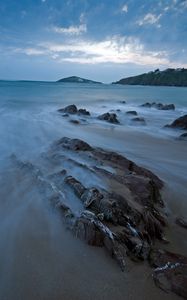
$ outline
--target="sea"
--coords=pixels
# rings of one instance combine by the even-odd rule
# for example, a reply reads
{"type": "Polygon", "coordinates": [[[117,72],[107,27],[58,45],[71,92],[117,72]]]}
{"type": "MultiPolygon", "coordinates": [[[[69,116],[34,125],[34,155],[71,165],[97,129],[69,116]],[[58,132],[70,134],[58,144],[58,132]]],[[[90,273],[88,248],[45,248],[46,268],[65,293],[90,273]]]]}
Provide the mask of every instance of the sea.
{"type": "Polygon", "coordinates": [[[159,176],[165,184],[162,192],[166,207],[169,223],[166,233],[170,243],[169,249],[182,254],[187,254],[187,245],[186,232],[175,224],[175,218],[179,216],[185,217],[187,213],[187,141],[178,138],[184,131],[163,127],[172,122],[177,118],[187,113],[187,87],[164,87],[69,83],[42,82],[28,81],[10,81],[0,80],[0,87],[0,300],[31,300],[102,299],[153,299],[179,299],[174,295],[167,295],[154,286],[150,270],[146,264],[129,265],[126,271],[122,273],[114,261],[101,249],[91,247],[75,238],[65,227],[56,212],[49,204],[44,191],[38,189],[27,174],[23,177],[15,165],[15,161],[28,162],[42,169],[43,154],[47,152],[53,142],[65,136],[83,139],[91,145],[118,152],[140,165],[149,169],[159,176]],[[75,120],[78,116],[64,117],[57,110],[73,103],[79,108],[86,108],[92,115],[83,119],[80,124],[70,123],[70,118],[75,120]],[[146,102],[154,102],[175,105],[176,110],[158,110],[154,108],[147,108],[140,106],[146,102]],[[112,112],[117,114],[120,124],[111,124],[97,119],[101,113],[112,112]],[[131,110],[135,110],[139,117],[145,118],[146,126],[132,121],[132,116],[125,114],[131,110]]]}

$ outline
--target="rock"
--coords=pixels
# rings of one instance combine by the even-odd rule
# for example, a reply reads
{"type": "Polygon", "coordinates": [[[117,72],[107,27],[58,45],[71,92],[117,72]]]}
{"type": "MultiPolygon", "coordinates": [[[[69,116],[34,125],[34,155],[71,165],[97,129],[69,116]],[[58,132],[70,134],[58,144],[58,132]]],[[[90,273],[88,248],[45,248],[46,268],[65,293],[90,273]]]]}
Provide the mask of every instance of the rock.
{"type": "Polygon", "coordinates": [[[60,146],[67,149],[75,151],[91,151],[92,149],[92,147],[90,145],[83,141],[79,139],[72,139],[65,137],[61,139],[56,142],[56,145],[59,146],[60,146]]]}
{"type": "Polygon", "coordinates": [[[135,111],[127,111],[126,114],[135,115],[137,115],[137,112],[135,111]]]}
{"type": "MultiPolygon", "coordinates": [[[[70,188],[76,196],[75,201],[79,199],[86,210],[78,218],[74,217],[75,222],[74,231],[77,236],[85,240],[92,245],[101,246],[105,247],[109,251],[110,255],[116,258],[122,268],[124,268],[124,259],[127,253],[132,260],[146,260],[149,256],[150,249],[156,239],[163,240],[164,227],[166,226],[166,222],[165,217],[162,213],[163,202],[160,193],[163,183],[157,176],[150,171],[137,165],[120,154],[99,148],[93,148],[88,144],[81,140],[77,139],[72,139],[65,137],[55,143],[51,151],[52,156],[57,160],[58,155],[63,161],[67,158],[73,168],[74,164],[81,171],[76,173],[78,177],[68,176],[64,171],[59,180],[52,178],[59,188],[68,186],[67,192],[71,197],[70,188]],[[86,176],[90,174],[91,178],[99,178],[99,186],[97,181],[87,181],[80,178],[87,178],[81,174],[85,171],[86,176]],[[110,182],[110,189],[103,188],[110,182]],[[76,160],[77,157],[81,158],[81,162],[76,160]]],[[[71,174],[71,169],[69,169],[67,174],[71,174]]]]}
{"type": "Polygon", "coordinates": [[[61,116],[63,117],[69,117],[69,114],[66,113],[61,116]]]}
{"type": "Polygon", "coordinates": [[[153,102],[154,103],[152,103],[147,102],[141,105],[143,107],[149,108],[153,107],[159,110],[175,110],[175,105],[173,104],[165,104],[153,102]]]}
{"type": "Polygon", "coordinates": [[[186,131],[187,127],[187,114],[178,118],[169,125],[164,126],[166,127],[174,128],[185,129],[186,131]]]}
{"type": "Polygon", "coordinates": [[[72,114],[76,114],[78,111],[76,105],[72,104],[74,105],[69,105],[64,108],[57,110],[60,112],[72,114]]]}
{"type": "Polygon", "coordinates": [[[117,115],[114,113],[105,113],[99,116],[98,117],[99,120],[104,120],[111,123],[119,124],[119,122],[117,118],[117,115]]]}
{"type": "Polygon", "coordinates": [[[171,291],[182,297],[186,299],[187,297],[187,257],[164,250],[155,249],[150,252],[149,260],[151,265],[152,266],[156,268],[153,273],[153,278],[157,286],[167,292],[171,291]]]}
{"type": "Polygon", "coordinates": [[[142,107],[151,108],[152,106],[152,104],[148,102],[145,103],[140,106],[142,107]]]}
{"type": "Polygon", "coordinates": [[[90,115],[90,112],[85,109],[79,109],[78,112],[78,114],[85,115],[90,115]]]}
{"type": "Polygon", "coordinates": [[[180,141],[181,140],[187,140],[187,132],[182,134],[179,136],[180,141]]]}
{"type": "Polygon", "coordinates": [[[89,211],[83,211],[81,215],[76,221],[74,225],[74,231],[76,236],[86,241],[89,245],[102,247],[103,245],[109,251],[110,255],[116,259],[120,265],[120,266],[123,272],[125,267],[125,262],[126,250],[117,243],[119,242],[116,241],[112,232],[107,226],[100,222],[100,221],[96,216],[95,214],[89,211]]]}
{"type": "Polygon", "coordinates": [[[84,186],[77,180],[73,177],[72,176],[68,176],[65,178],[65,182],[71,187],[72,187],[75,193],[78,197],[81,197],[85,191],[86,190],[84,186]]]}
{"type": "Polygon", "coordinates": [[[79,120],[75,120],[73,119],[69,121],[72,122],[70,123],[77,125],[81,124],[80,123],[80,121],[79,120]]]}
{"type": "Polygon", "coordinates": [[[135,122],[141,123],[143,125],[147,124],[146,123],[145,119],[142,117],[135,117],[137,118],[133,118],[132,121],[135,122]]]}
{"type": "Polygon", "coordinates": [[[122,104],[126,104],[126,101],[123,100],[119,102],[122,104]]]}
{"type": "Polygon", "coordinates": [[[176,221],[176,224],[186,229],[187,229],[187,220],[181,217],[177,217],[175,221],[176,221]]]}
{"type": "Polygon", "coordinates": [[[173,104],[167,104],[169,105],[164,105],[162,108],[162,110],[175,110],[175,105],[173,104]]]}

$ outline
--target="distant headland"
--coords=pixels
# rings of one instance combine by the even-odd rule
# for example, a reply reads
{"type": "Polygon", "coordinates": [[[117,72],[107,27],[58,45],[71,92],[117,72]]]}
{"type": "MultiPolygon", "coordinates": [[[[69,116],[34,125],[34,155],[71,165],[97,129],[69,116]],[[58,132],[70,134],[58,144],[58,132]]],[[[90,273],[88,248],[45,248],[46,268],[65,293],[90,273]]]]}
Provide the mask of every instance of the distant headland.
{"type": "Polygon", "coordinates": [[[169,68],[161,72],[159,69],[146,73],[137,76],[127,77],[129,78],[124,78],[116,82],[113,82],[113,84],[132,85],[141,85],[162,86],[173,86],[186,87],[187,85],[187,69],[181,68],[175,69],[169,68]]]}
{"type": "Polygon", "coordinates": [[[63,78],[57,81],[58,82],[73,83],[87,83],[92,84],[90,83],[97,84],[101,84],[103,83],[99,82],[83,78],[75,76],[73,76],[69,77],[63,78]]]}

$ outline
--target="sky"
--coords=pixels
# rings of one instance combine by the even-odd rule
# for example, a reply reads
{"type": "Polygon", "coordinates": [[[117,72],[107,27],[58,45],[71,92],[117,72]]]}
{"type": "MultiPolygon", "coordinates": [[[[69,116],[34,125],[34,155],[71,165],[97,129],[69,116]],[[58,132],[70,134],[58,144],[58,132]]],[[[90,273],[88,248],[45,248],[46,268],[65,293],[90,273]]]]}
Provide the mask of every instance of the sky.
{"type": "Polygon", "coordinates": [[[57,80],[61,78],[74,75],[108,83],[126,77],[157,69],[176,68],[187,67],[187,0],[79,0],[0,0],[0,79],[50,80],[57,80]]]}

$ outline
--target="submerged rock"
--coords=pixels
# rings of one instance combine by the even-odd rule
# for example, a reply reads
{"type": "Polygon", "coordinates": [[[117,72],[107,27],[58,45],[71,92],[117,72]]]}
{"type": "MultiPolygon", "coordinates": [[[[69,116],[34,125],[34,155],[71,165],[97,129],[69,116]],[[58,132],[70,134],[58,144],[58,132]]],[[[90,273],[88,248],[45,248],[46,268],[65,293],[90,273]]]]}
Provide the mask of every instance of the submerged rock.
{"type": "Polygon", "coordinates": [[[149,108],[153,107],[159,110],[175,110],[175,105],[173,104],[165,104],[153,102],[154,103],[152,103],[147,102],[141,105],[143,107],[149,108]]]}
{"type": "Polygon", "coordinates": [[[156,285],[163,290],[167,292],[171,291],[184,298],[187,299],[187,257],[164,250],[156,249],[150,252],[149,260],[151,265],[151,266],[156,268],[153,273],[153,278],[155,282],[156,285]]]}
{"type": "Polygon", "coordinates": [[[72,119],[71,118],[70,123],[77,125],[81,124],[80,123],[80,122],[81,121],[72,119]]]}
{"type": "Polygon", "coordinates": [[[135,115],[137,115],[137,112],[135,111],[127,111],[126,114],[135,115]]]}
{"type": "Polygon", "coordinates": [[[117,118],[117,115],[114,113],[105,113],[103,114],[98,116],[99,121],[100,120],[104,120],[111,123],[119,124],[119,122],[117,118]]]}
{"type": "Polygon", "coordinates": [[[133,118],[132,121],[135,122],[141,123],[142,125],[146,125],[146,122],[144,118],[142,117],[135,117],[137,118],[133,118]]]}

